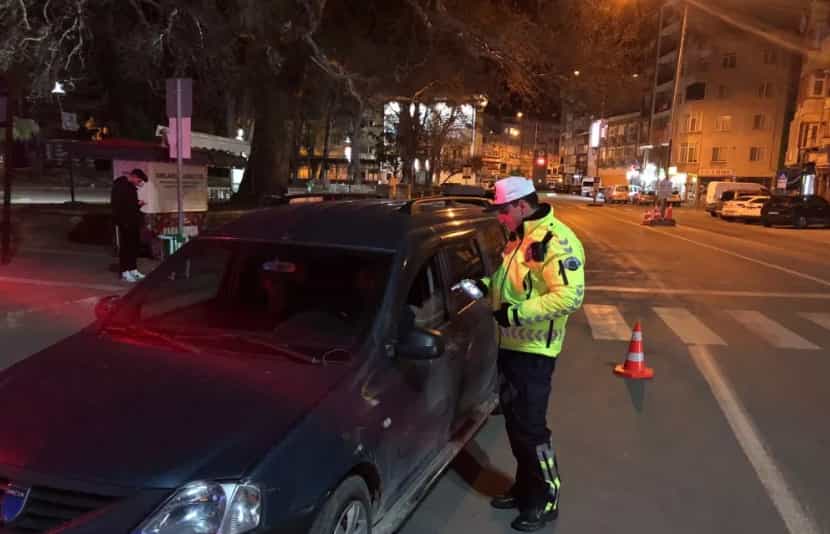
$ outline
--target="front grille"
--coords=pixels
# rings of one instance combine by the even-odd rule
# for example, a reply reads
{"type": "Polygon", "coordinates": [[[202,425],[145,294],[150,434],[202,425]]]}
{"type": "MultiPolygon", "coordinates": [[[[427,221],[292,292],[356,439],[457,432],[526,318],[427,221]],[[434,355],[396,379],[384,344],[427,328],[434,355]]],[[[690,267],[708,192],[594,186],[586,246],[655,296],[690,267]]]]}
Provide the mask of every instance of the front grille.
{"type": "MultiPolygon", "coordinates": [[[[4,528],[0,523],[0,533],[7,534],[25,534],[45,532],[60,526],[83,515],[106,506],[117,499],[116,497],[92,494],[63,489],[40,486],[32,486],[25,508],[21,516],[10,525],[4,528]]],[[[0,503],[4,497],[8,482],[0,478],[0,503]]]]}

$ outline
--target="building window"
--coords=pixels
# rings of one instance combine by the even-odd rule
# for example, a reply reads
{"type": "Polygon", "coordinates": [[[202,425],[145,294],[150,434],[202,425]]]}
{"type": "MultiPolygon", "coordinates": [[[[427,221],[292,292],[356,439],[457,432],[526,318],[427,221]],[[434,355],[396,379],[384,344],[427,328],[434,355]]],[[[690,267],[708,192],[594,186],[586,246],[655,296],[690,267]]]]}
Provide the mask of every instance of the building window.
{"type": "Polygon", "coordinates": [[[680,151],[678,157],[678,163],[697,163],[698,159],[697,156],[697,145],[690,143],[684,143],[680,145],[680,151]]]}
{"type": "Polygon", "coordinates": [[[730,98],[731,94],[730,93],[729,87],[724,85],[720,85],[718,88],[718,98],[722,99],[726,99],[730,98]]]}
{"type": "Polygon", "coordinates": [[[731,124],[732,116],[728,115],[717,116],[715,123],[715,131],[722,132],[727,132],[731,130],[731,124]]]}
{"type": "Polygon", "coordinates": [[[798,147],[802,148],[816,145],[818,140],[819,123],[802,123],[799,128],[798,147]]]}
{"type": "Polygon", "coordinates": [[[684,120],[684,128],[685,132],[691,133],[700,132],[702,128],[702,113],[694,113],[685,115],[684,120]]]}
{"type": "Polygon", "coordinates": [[[762,147],[750,147],[750,161],[756,162],[765,160],[765,149],[762,147]]]}
{"type": "Polygon", "coordinates": [[[766,125],[766,116],[763,114],[756,114],[753,118],[753,130],[761,130],[765,129],[766,125]]]}
{"type": "Polygon", "coordinates": [[[701,100],[705,100],[706,84],[703,82],[698,82],[688,85],[686,91],[686,101],[701,100]]]}
{"type": "Polygon", "coordinates": [[[759,88],[758,92],[758,96],[762,98],[769,98],[773,96],[773,90],[771,82],[764,82],[759,88]]]}
{"type": "Polygon", "coordinates": [[[736,69],[736,53],[729,53],[723,55],[722,65],[724,69],[736,69]]]}
{"type": "Polygon", "coordinates": [[[777,50],[773,49],[764,49],[764,63],[768,65],[772,65],[777,64],[777,50]]]}
{"type": "Polygon", "coordinates": [[[728,147],[713,147],[712,152],[712,163],[727,163],[727,153],[728,147]]]}
{"type": "Polygon", "coordinates": [[[817,74],[813,76],[813,80],[811,96],[816,97],[825,97],[825,77],[823,73],[821,74],[817,74]]]}

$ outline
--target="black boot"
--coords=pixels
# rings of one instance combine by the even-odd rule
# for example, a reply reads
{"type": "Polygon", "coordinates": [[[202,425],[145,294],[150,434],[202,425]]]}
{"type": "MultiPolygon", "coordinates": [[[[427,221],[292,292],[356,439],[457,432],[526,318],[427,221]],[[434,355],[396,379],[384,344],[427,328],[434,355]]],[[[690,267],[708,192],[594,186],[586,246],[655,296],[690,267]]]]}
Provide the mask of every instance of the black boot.
{"type": "Polygon", "coordinates": [[[507,493],[493,497],[490,504],[492,508],[499,509],[514,509],[518,507],[516,498],[510,490],[507,493]]]}
{"type": "Polygon", "coordinates": [[[554,520],[558,517],[558,508],[552,510],[546,513],[542,507],[521,511],[519,516],[511,523],[511,527],[517,531],[528,532],[533,532],[542,529],[548,523],[554,520]]]}

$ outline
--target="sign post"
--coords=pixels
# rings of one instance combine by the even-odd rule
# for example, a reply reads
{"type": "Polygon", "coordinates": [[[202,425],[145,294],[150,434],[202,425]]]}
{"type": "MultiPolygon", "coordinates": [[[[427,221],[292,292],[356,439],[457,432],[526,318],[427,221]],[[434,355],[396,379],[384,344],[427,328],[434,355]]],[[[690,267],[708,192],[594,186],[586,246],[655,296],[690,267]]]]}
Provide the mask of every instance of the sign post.
{"type": "MultiPolygon", "coordinates": [[[[177,162],[177,191],[178,213],[178,238],[183,240],[184,232],[184,216],[182,194],[183,159],[189,157],[190,137],[189,125],[192,114],[192,79],[175,78],[167,80],[166,102],[167,111],[171,124],[175,119],[175,154],[171,153],[170,156],[175,158],[177,162]]],[[[169,143],[173,149],[173,143],[169,143]]]]}

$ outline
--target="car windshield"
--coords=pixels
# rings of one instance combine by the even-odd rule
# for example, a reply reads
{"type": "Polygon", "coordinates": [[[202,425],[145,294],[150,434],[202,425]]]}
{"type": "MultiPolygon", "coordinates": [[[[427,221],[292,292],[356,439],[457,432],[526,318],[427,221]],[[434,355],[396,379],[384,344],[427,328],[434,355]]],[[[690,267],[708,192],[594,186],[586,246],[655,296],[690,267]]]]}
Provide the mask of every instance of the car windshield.
{"type": "Polygon", "coordinates": [[[373,322],[389,277],[392,255],[387,253],[362,252],[327,246],[286,245],[222,240],[197,240],[164,263],[140,286],[128,295],[106,327],[113,329],[140,329],[163,341],[163,336],[181,343],[238,352],[297,353],[317,355],[328,350],[355,346],[373,322]]]}

